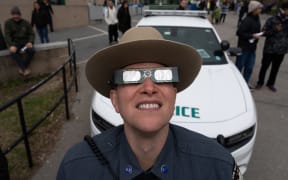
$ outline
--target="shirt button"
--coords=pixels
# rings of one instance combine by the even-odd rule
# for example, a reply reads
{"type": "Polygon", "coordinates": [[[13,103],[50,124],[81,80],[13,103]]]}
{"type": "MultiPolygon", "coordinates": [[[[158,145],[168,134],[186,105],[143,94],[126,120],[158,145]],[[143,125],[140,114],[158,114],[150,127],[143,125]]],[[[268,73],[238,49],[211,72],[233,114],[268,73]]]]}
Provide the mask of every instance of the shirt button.
{"type": "Polygon", "coordinates": [[[125,169],[125,173],[128,174],[132,174],[133,170],[132,166],[130,165],[128,165],[125,169]]]}
{"type": "Polygon", "coordinates": [[[168,165],[164,164],[162,165],[161,166],[161,173],[163,174],[167,174],[168,172],[168,165]]]}

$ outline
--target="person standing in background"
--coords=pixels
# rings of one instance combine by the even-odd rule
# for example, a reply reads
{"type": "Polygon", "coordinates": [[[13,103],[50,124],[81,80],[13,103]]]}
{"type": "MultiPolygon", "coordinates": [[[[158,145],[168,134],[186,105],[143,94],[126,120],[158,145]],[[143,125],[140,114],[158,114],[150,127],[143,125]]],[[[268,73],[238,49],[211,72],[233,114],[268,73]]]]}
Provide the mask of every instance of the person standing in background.
{"type": "Polygon", "coordinates": [[[248,84],[249,81],[254,67],[256,56],[256,50],[258,41],[261,35],[260,33],[261,29],[260,19],[259,15],[261,14],[262,6],[261,2],[255,1],[250,1],[248,8],[248,13],[246,17],[240,24],[236,34],[237,34],[238,38],[238,47],[242,48],[242,52],[241,56],[237,56],[236,61],[236,65],[240,72],[242,72],[243,67],[244,69],[243,76],[248,85],[250,89],[254,88],[248,84]]]}
{"type": "Polygon", "coordinates": [[[224,0],[222,1],[224,2],[220,3],[221,11],[220,20],[220,24],[221,22],[224,23],[225,22],[226,16],[229,10],[229,5],[227,1],[228,0],[224,0]]]}
{"type": "Polygon", "coordinates": [[[32,28],[35,24],[35,26],[41,41],[41,43],[48,43],[49,41],[48,34],[48,30],[47,26],[48,22],[48,15],[44,10],[40,8],[40,4],[37,2],[35,2],[33,3],[34,9],[32,12],[31,21],[32,28]]]}
{"type": "Polygon", "coordinates": [[[210,21],[213,25],[214,23],[214,19],[215,21],[214,16],[215,15],[214,11],[216,8],[216,0],[208,0],[207,3],[207,10],[209,15],[210,13],[210,21]]]}
{"type": "Polygon", "coordinates": [[[115,42],[118,43],[118,28],[117,9],[116,9],[112,0],[108,0],[108,5],[104,12],[105,23],[106,22],[108,26],[108,28],[109,44],[112,45],[114,41],[115,42]]]}
{"type": "Polygon", "coordinates": [[[264,84],[266,72],[270,65],[272,65],[268,81],[267,81],[266,85],[272,92],[276,92],[275,83],[278,72],[281,64],[288,49],[288,2],[284,2],[279,10],[278,14],[269,18],[265,23],[263,29],[265,38],[266,36],[263,52],[262,62],[260,70],[257,84],[256,89],[261,89],[264,84]]]}
{"type": "Polygon", "coordinates": [[[237,26],[239,27],[239,26],[242,21],[246,16],[248,11],[249,0],[244,0],[241,4],[240,11],[239,9],[239,14],[237,26]]]}
{"type": "Polygon", "coordinates": [[[129,29],[131,28],[131,18],[129,10],[129,5],[127,0],[124,0],[122,3],[121,7],[119,8],[117,16],[119,23],[118,25],[119,29],[122,33],[123,34],[129,29]]]}
{"type": "Polygon", "coordinates": [[[200,0],[199,4],[198,5],[198,10],[205,10],[206,6],[206,0],[200,0]]]}
{"type": "Polygon", "coordinates": [[[35,35],[32,28],[31,24],[27,21],[23,19],[22,20],[20,9],[16,6],[14,6],[11,10],[11,14],[12,18],[8,19],[5,23],[5,37],[6,43],[13,60],[14,60],[19,67],[19,70],[18,70],[21,75],[25,76],[29,75],[31,71],[30,71],[28,67],[34,55],[35,51],[33,46],[35,35]]]}
{"type": "Polygon", "coordinates": [[[187,8],[187,1],[185,0],[180,0],[179,6],[178,6],[176,10],[186,10],[187,8]]]}
{"type": "Polygon", "coordinates": [[[38,0],[38,4],[39,3],[41,8],[47,13],[49,28],[50,28],[50,32],[54,32],[54,29],[52,16],[54,13],[54,12],[51,5],[50,0],[38,0]]]}

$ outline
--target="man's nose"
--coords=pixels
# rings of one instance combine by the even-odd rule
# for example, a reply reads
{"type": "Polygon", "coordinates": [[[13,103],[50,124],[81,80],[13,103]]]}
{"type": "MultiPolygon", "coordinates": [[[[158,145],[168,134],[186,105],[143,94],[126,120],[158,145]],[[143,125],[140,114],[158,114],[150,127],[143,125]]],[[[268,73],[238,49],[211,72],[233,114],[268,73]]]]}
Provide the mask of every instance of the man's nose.
{"type": "Polygon", "coordinates": [[[143,88],[142,92],[148,94],[155,94],[156,92],[156,84],[150,79],[152,78],[147,77],[143,82],[142,84],[143,88]]]}

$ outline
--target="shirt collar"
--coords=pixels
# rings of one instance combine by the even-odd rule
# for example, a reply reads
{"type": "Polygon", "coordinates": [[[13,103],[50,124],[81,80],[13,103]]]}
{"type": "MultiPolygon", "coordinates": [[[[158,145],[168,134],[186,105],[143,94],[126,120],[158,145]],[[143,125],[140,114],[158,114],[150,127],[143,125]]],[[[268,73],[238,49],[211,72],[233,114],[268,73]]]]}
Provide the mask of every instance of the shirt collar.
{"type": "MultiPolygon", "coordinates": [[[[171,180],[173,179],[173,154],[175,154],[174,138],[170,130],[165,144],[156,161],[156,162],[150,170],[153,174],[160,178],[160,179],[171,180]]],[[[143,170],[138,163],[136,157],[132,151],[127,141],[125,134],[123,133],[120,138],[120,153],[119,151],[120,159],[120,179],[132,179],[142,173],[143,173],[143,170]]]]}

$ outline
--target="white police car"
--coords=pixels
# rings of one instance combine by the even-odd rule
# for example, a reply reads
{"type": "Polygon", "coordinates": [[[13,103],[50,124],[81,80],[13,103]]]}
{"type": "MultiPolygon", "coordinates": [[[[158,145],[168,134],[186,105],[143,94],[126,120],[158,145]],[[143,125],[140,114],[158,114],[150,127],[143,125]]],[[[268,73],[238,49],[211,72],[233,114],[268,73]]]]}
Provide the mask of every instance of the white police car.
{"type": "MultiPolygon", "coordinates": [[[[199,74],[191,86],[185,90],[177,94],[176,105],[174,115],[171,122],[191,130],[196,131],[216,140],[229,150],[235,158],[238,165],[242,173],[245,173],[251,156],[256,135],[257,125],[257,119],[255,105],[248,87],[242,76],[224,51],[230,47],[227,41],[221,41],[216,31],[206,17],[206,12],[200,11],[153,10],[146,10],[144,16],[136,26],[152,26],[160,31],[164,38],[188,44],[194,47],[199,53],[203,60],[203,65],[199,74]]],[[[95,91],[93,98],[90,117],[92,134],[94,135],[114,126],[122,124],[123,122],[119,114],[115,112],[110,100],[95,91]]]]}

